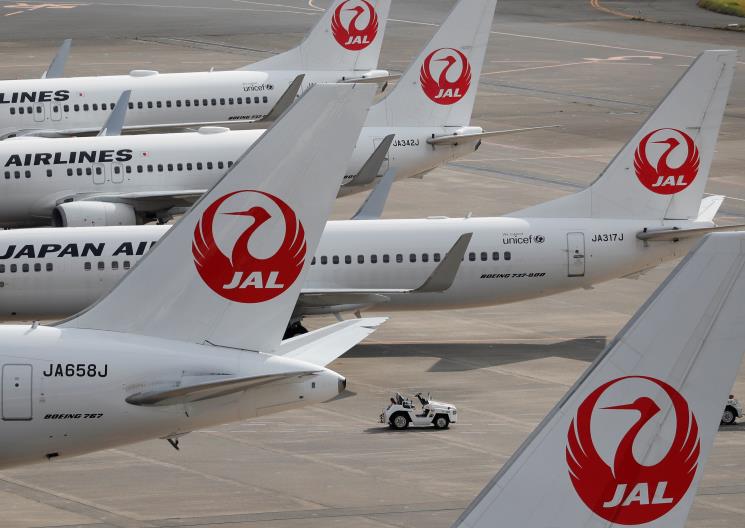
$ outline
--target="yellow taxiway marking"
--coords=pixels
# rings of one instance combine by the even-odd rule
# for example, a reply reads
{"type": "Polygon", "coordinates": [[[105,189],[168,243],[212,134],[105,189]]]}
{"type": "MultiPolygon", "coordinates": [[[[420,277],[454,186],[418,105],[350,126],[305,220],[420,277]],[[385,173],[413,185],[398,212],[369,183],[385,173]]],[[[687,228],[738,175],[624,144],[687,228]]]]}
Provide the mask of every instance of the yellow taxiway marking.
{"type": "Polygon", "coordinates": [[[599,0],[590,0],[590,5],[594,8],[601,11],[617,16],[629,19],[638,18],[632,15],[615,10],[601,5],[599,0]]]}

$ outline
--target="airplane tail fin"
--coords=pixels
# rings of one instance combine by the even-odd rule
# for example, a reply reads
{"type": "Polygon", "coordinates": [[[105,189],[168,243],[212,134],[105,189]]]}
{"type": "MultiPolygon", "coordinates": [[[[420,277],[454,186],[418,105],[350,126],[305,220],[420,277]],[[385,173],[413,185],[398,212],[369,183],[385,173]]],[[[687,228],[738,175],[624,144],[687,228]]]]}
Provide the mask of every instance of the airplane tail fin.
{"type": "Polygon", "coordinates": [[[737,377],[745,346],[745,233],[709,234],[675,269],[504,466],[455,523],[458,528],[482,528],[500,525],[541,527],[558,526],[584,527],[641,525],[659,528],[683,528],[716,435],[728,393],[737,377]]]}
{"type": "Polygon", "coordinates": [[[488,42],[497,0],[459,0],[431,40],[386,97],[371,108],[367,126],[463,126],[469,125],[488,42]]]}
{"type": "Polygon", "coordinates": [[[377,69],[381,47],[388,17],[391,0],[335,0],[301,43],[296,47],[277,55],[241,68],[245,70],[292,70],[299,71],[320,70],[343,71],[365,71],[377,69]]]}
{"type": "Polygon", "coordinates": [[[595,182],[583,191],[520,211],[513,215],[524,217],[585,217],[695,220],[698,214],[735,69],[736,52],[731,50],[703,51],[633,137],[613,159],[595,182]]]}
{"type": "Polygon", "coordinates": [[[186,213],[111,292],[85,311],[58,324],[63,327],[97,329],[267,352],[271,353],[278,347],[296,303],[311,257],[314,253],[375,91],[375,85],[345,85],[316,85],[296,102],[232,167],[221,180],[186,213]]]}

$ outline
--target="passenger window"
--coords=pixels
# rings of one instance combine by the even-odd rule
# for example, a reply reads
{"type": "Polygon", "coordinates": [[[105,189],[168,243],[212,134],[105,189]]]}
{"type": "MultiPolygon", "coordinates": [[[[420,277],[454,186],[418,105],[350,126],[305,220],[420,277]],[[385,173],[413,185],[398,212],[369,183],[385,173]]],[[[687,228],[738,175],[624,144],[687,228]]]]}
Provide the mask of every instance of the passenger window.
{"type": "Polygon", "coordinates": [[[5,273],[5,266],[4,264],[0,264],[0,273],[5,273]]]}
{"type": "Polygon", "coordinates": [[[224,163],[221,161],[220,161],[217,163],[218,169],[223,169],[224,167],[224,163]]]}
{"type": "Polygon", "coordinates": [[[130,266],[130,261],[126,260],[123,263],[123,268],[126,270],[130,269],[131,265],[130,266]]]}
{"type": "Polygon", "coordinates": [[[20,171],[14,171],[14,175],[15,179],[20,179],[21,173],[20,175],[20,171]]]}
{"type": "Polygon", "coordinates": [[[70,111],[70,106],[66,104],[66,105],[63,106],[63,111],[66,113],[70,111]]]}
{"type": "Polygon", "coordinates": [[[98,268],[98,270],[104,270],[105,268],[105,263],[103,261],[99,261],[97,266],[98,268]]]}
{"type": "Polygon", "coordinates": [[[260,98],[257,96],[255,97],[254,98],[254,103],[258,104],[260,102],[260,98]]]}
{"type": "Polygon", "coordinates": [[[47,169],[46,172],[47,177],[52,177],[52,169],[47,169]]]}
{"type": "Polygon", "coordinates": [[[243,103],[243,101],[242,97],[238,97],[236,100],[239,105],[243,103]]]}
{"type": "Polygon", "coordinates": [[[83,172],[82,168],[78,168],[77,167],[76,172],[78,176],[82,176],[83,172]]]}
{"type": "Polygon", "coordinates": [[[228,103],[229,105],[233,105],[234,103],[234,99],[232,98],[228,98],[228,103]]]}
{"type": "Polygon", "coordinates": [[[129,174],[132,172],[132,166],[127,166],[125,167],[125,171],[128,175],[129,174]]]}
{"type": "Polygon", "coordinates": [[[53,112],[55,112],[55,113],[59,111],[59,107],[60,106],[57,105],[53,106],[53,112]]]}
{"type": "Polygon", "coordinates": [[[433,256],[433,261],[436,262],[440,262],[441,258],[441,257],[440,253],[434,253],[433,256]]]}
{"type": "Polygon", "coordinates": [[[191,101],[187,99],[187,100],[184,101],[184,103],[186,107],[190,107],[191,105],[191,101]]]}
{"type": "Polygon", "coordinates": [[[397,254],[396,257],[396,262],[398,263],[402,263],[403,261],[403,255],[401,254],[397,254]]]}
{"type": "Polygon", "coordinates": [[[498,251],[494,251],[493,253],[492,251],[492,260],[495,261],[499,261],[499,253],[498,251]]]}
{"type": "Polygon", "coordinates": [[[364,264],[364,255],[358,255],[357,260],[358,264],[364,264]]]}
{"type": "Polygon", "coordinates": [[[316,263],[316,257],[313,257],[313,258],[311,262],[311,266],[315,265],[316,263]]]}
{"type": "Polygon", "coordinates": [[[90,167],[86,167],[85,170],[86,175],[91,176],[92,174],[92,169],[90,167]]]}
{"type": "Polygon", "coordinates": [[[138,102],[137,104],[137,108],[139,109],[143,109],[143,102],[138,102]]]}
{"type": "Polygon", "coordinates": [[[213,98],[212,100],[211,98],[211,102],[212,106],[218,105],[217,104],[217,103],[216,99],[213,98]]]}
{"type": "Polygon", "coordinates": [[[113,270],[118,270],[119,266],[119,265],[118,261],[113,261],[111,264],[112,271],[113,270]]]}
{"type": "Polygon", "coordinates": [[[224,98],[220,98],[220,105],[225,105],[225,100],[224,98]]]}
{"type": "Polygon", "coordinates": [[[488,259],[488,253],[486,252],[481,252],[481,261],[487,261],[488,259]]]}
{"type": "Polygon", "coordinates": [[[157,101],[156,103],[156,107],[158,108],[162,108],[162,103],[161,101],[157,101]]]}
{"type": "Polygon", "coordinates": [[[475,252],[469,252],[468,259],[469,257],[469,261],[473,262],[476,260],[476,256],[475,252]]]}
{"type": "Polygon", "coordinates": [[[147,103],[147,107],[148,109],[152,109],[153,107],[153,103],[152,101],[148,101],[147,103]]]}
{"type": "Polygon", "coordinates": [[[24,114],[24,108],[22,107],[21,106],[18,110],[19,114],[24,114]]]}
{"type": "Polygon", "coordinates": [[[118,166],[114,166],[114,173],[116,174],[120,174],[121,170],[121,167],[117,165],[118,166]]]}
{"type": "Polygon", "coordinates": [[[22,271],[25,272],[29,272],[30,266],[29,268],[29,264],[24,263],[23,265],[22,263],[22,271]]]}
{"type": "Polygon", "coordinates": [[[46,271],[49,272],[53,271],[53,263],[46,263],[46,271]]]}
{"type": "Polygon", "coordinates": [[[377,263],[377,256],[376,254],[372,254],[370,257],[370,262],[374,264],[377,263]]]}
{"type": "Polygon", "coordinates": [[[182,104],[181,100],[177,100],[176,103],[176,107],[181,107],[182,105],[182,104]]]}
{"type": "Polygon", "coordinates": [[[389,263],[390,259],[388,254],[384,254],[383,257],[383,263],[389,263]]]}
{"type": "Polygon", "coordinates": [[[11,175],[10,171],[5,171],[5,179],[10,179],[11,175]]]}
{"type": "Polygon", "coordinates": [[[137,171],[138,173],[142,173],[143,171],[143,166],[139,165],[137,167],[137,171]]]}
{"type": "Polygon", "coordinates": [[[321,259],[321,263],[322,265],[326,265],[328,261],[327,257],[326,256],[322,256],[321,259]]]}
{"type": "Polygon", "coordinates": [[[207,162],[207,168],[208,170],[212,170],[213,168],[213,163],[211,162],[207,162]]]}
{"type": "Polygon", "coordinates": [[[34,272],[41,272],[42,268],[41,264],[39,263],[34,263],[34,272]]]}
{"type": "Polygon", "coordinates": [[[173,166],[174,168],[173,164],[170,164],[170,162],[167,166],[167,170],[169,171],[173,171],[173,166]]]}
{"type": "Polygon", "coordinates": [[[193,169],[193,166],[191,162],[187,163],[186,164],[186,168],[189,172],[190,171],[193,169]]]}
{"type": "Polygon", "coordinates": [[[153,165],[148,164],[147,167],[147,172],[153,172],[153,165]]]}
{"type": "Polygon", "coordinates": [[[200,106],[200,102],[199,99],[194,99],[194,101],[193,102],[195,107],[196,107],[200,106]]]}
{"type": "Polygon", "coordinates": [[[11,107],[9,110],[11,115],[15,115],[16,111],[15,107],[11,107]]]}
{"type": "Polygon", "coordinates": [[[97,175],[101,175],[102,173],[102,168],[97,166],[95,169],[95,171],[97,175]]]}
{"type": "Polygon", "coordinates": [[[168,100],[165,102],[166,108],[171,108],[172,106],[172,102],[169,100],[168,100]]]}
{"type": "Polygon", "coordinates": [[[17,265],[15,264],[11,264],[10,267],[10,272],[12,273],[16,273],[17,271],[17,265]]]}
{"type": "Polygon", "coordinates": [[[89,262],[85,262],[84,265],[84,270],[89,271],[91,270],[91,263],[89,262]]]}
{"type": "Polygon", "coordinates": [[[208,103],[209,105],[208,99],[202,99],[202,105],[204,106],[208,106],[208,103]]]}
{"type": "Polygon", "coordinates": [[[164,168],[165,167],[161,164],[158,164],[157,167],[158,172],[163,172],[164,168]]]}
{"type": "Polygon", "coordinates": [[[83,111],[89,111],[89,105],[87,104],[83,104],[83,111]]]}
{"type": "Polygon", "coordinates": [[[350,255],[346,255],[345,258],[345,264],[351,264],[352,260],[350,255]]]}
{"type": "Polygon", "coordinates": [[[228,168],[232,167],[234,163],[233,161],[228,161],[227,164],[228,168]]]}
{"type": "Polygon", "coordinates": [[[511,252],[507,251],[505,252],[504,253],[504,260],[508,261],[511,260],[511,252]]]}
{"type": "Polygon", "coordinates": [[[36,108],[36,112],[38,113],[42,113],[43,107],[41,106],[37,106],[36,108]]]}
{"type": "Polygon", "coordinates": [[[264,103],[268,103],[268,98],[267,96],[263,96],[263,98],[262,98],[264,103]]]}
{"type": "Polygon", "coordinates": [[[203,168],[203,166],[202,162],[197,162],[196,165],[197,170],[202,170],[203,168]]]}
{"type": "Polygon", "coordinates": [[[26,178],[30,178],[31,177],[31,173],[30,170],[26,170],[25,172],[25,176],[26,178]]]}
{"type": "Polygon", "coordinates": [[[98,104],[94,103],[93,105],[92,103],[92,110],[97,111],[98,109],[98,104]]]}
{"type": "Polygon", "coordinates": [[[67,175],[69,176],[73,176],[73,169],[69,168],[67,170],[67,175]]]}
{"type": "Polygon", "coordinates": [[[416,254],[412,253],[409,258],[410,263],[415,263],[417,260],[416,254]]]}
{"type": "Polygon", "coordinates": [[[425,263],[429,261],[429,255],[425,253],[423,253],[421,258],[422,262],[426,262],[425,263]]]}
{"type": "Polygon", "coordinates": [[[134,104],[133,102],[129,102],[128,105],[128,107],[130,110],[134,108],[134,104]]]}
{"type": "Polygon", "coordinates": [[[332,263],[335,264],[339,264],[339,257],[337,256],[333,256],[332,259],[332,263]]]}
{"type": "Polygon", "coordinates": [[[183,169],[183,165],[182,163],[178,163],[177,165],[177,169],[178,171],[182,171],[183,169]]]}

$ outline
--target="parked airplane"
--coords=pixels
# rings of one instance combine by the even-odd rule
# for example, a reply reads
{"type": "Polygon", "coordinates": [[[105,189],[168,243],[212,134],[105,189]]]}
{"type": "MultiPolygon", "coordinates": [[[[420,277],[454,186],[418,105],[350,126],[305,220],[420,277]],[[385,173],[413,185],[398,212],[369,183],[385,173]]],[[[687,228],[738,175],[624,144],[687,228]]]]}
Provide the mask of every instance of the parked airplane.
{"type": "MultiPolygon", "coordinates": [[[[463,308],[511,302],[589,286],[606,280],[637,273],[685,254],[699,236],[719,229],[712,220],[724,198],[703,196],[737,57],[733,51],[707,51],[698,58],[643,125],[589,189],[503,217],[483,218],[331,221],[326,226],[293,317],[290,334],[303,331],[299,321],[306,315],[364,310],[382,304],[386,310],[463,308]],[[472,232],[465,258],[445,292],[397,290],[424,283],[457,239],[472,232]]],[[[45,318],[77,312],[110,290],[167,230],[168,226],[126,226],[118,227],[13,230],[0,232],[0,318],[45,318]]]]}
{"type": "MultiPolygon", "coordinates": [[[[206,127],[195,133],[161,134],[154,136],[118,136],[110,134],[95,138],[24,138],[0,143],[0,226],[13,227],[54,224],[58,226],[125,225],[169,217],[174,208],[187,206],[212,185],[244,150],[262,134],[259,130],[231,131],[224,128],[206,127]]],[[[391,93],[371,110],[357,144],[344,181],[343,193],[361,190],[388,169],[395,169],[398,178],[414,176],[474,150],[485,133],[480,128],[468,127],[475,98],[477,81],[485,55],[496,0],[460,0],[431,41],[391,93]],[[423,81],[430,70],[443,82],[442,97],[423,81]],[[378,149],[382,164],[380,171],[364,171],[365,163],[378,149]],[[445,88],[456,67],[461,68],[456,86],[445,88]],[[434,65],[445,63],[438,73],[434,65]]]]}
{"type": "Polygon", "coordinates": [[[0,138],[29,135],[50,136],[85,134],[98,131],[123,89],[133,92],[125,129],[135,131],[182,130],[201,124],[242,122],[276,118],[292,101],[299,91],[319,82],[366,81],[386,82],[389,77],[388,71],[376,69],[390,6],[390,0],[335,0],[304,40],[291,50],[233,71],[219,71],[161,74],[151,70],[133,70],[127,75],[61,78],[69,45],[67,41],[43,79],[0,80],[0,138]]]}
{"type": "Polygon", "coordinates": [[[339,323],[281,344],[281,339],[331,207],[347,161],[375,91],[374,86],[330,85],[314,87],[189,211],[119,285],[87,311],[52,326],[1,326],[0,331],[2,378],[2,420],[0,424],[0,464],[2,468],[81,454],[152,438],[167,438],[175,445],[179,437],[192,430],[329,400],[345,389],[346,379],[324,366],[361,340],[383,321],[379,318],[339,323]],[[251,237],[250,252],[244,242],[251,237]],[[155,284],[159,295],[151,296],[155,284]]]}
{"type": "Polygon", "coordinates": [[[722,233],[710,235],[681,263],[537,427],[454,524],[452,528],[492,528],[496,526],[519,526],[527,528],[653,526],[657,528],[684,528],[720,423],[723,405],[740,369],[745,346],[745,233],[722,233]]]}

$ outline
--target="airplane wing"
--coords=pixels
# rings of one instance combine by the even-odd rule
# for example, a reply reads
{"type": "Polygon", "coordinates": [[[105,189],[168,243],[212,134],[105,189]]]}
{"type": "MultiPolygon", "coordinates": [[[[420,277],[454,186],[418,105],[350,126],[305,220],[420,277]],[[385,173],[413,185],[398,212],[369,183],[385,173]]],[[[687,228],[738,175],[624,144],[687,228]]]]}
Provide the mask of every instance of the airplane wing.
{"type": "Polygon", "coordinates": [[[64,77],[64,70],[71,47],[72,39],[65,39],[59,49],[47,70],[43,74],[41,78],[43,79],[56,78],[64,77]]]}
{"type": "Polygon", "coordinates": [[[308,314],[337,313],[341,311],[349,311],[390,301],[390,295],[397,294],[440,293],[449,289],[456,277],[458,269],[472,237],[472,233],[466,233],[460,236],[426,280],[418,287],[414,289],[382,289],[302,288],[295,313],[308,314]]]}
{"type": "Polygon", "coordinates": [[[475,141],[494,136],[522,132],[543,129],[560,127],[562,125],[549,125],[545,126],[530,127],[477,133],[456,133],[448,135],[434,137],[427,140],[427,143],[434,146],[443,145],[457,145],[467,141],[475,141]]]}
{"type": "Polygon", "coordinates": [[[242,377],[238,377],[227,375],[209,375],[198,378],[202,381],[173,387],[134,393],[126,397],[125,401],[130,404],[140,406],[158,406],[173,405],[196,402],[219,397],[253,388],[258,386],[312,374],[317,371],[310,370],[308,371],[296,371],[276,374],[242,377]]]}
{"type": "Polygon", "coordinates": [[[132,206],[139,211],[149,211],[165,209],[176,207],[190,206],[205,193],[208,189],[187,189],[183,190],[153,191],[145,191],[105,194],[107,193],[79,195],[72,196],[73,201],[95,201],[106,202],[125,203],[132,206]]]}
{"type": "Polygon", "coordinates": [[[364,318],[347,320],[282,341],[276,354],[286,357],[299,360],[318,365],[326,366],[349,350],[375,331],[388,317],[378,317],[376,318],[364,318]]]}

